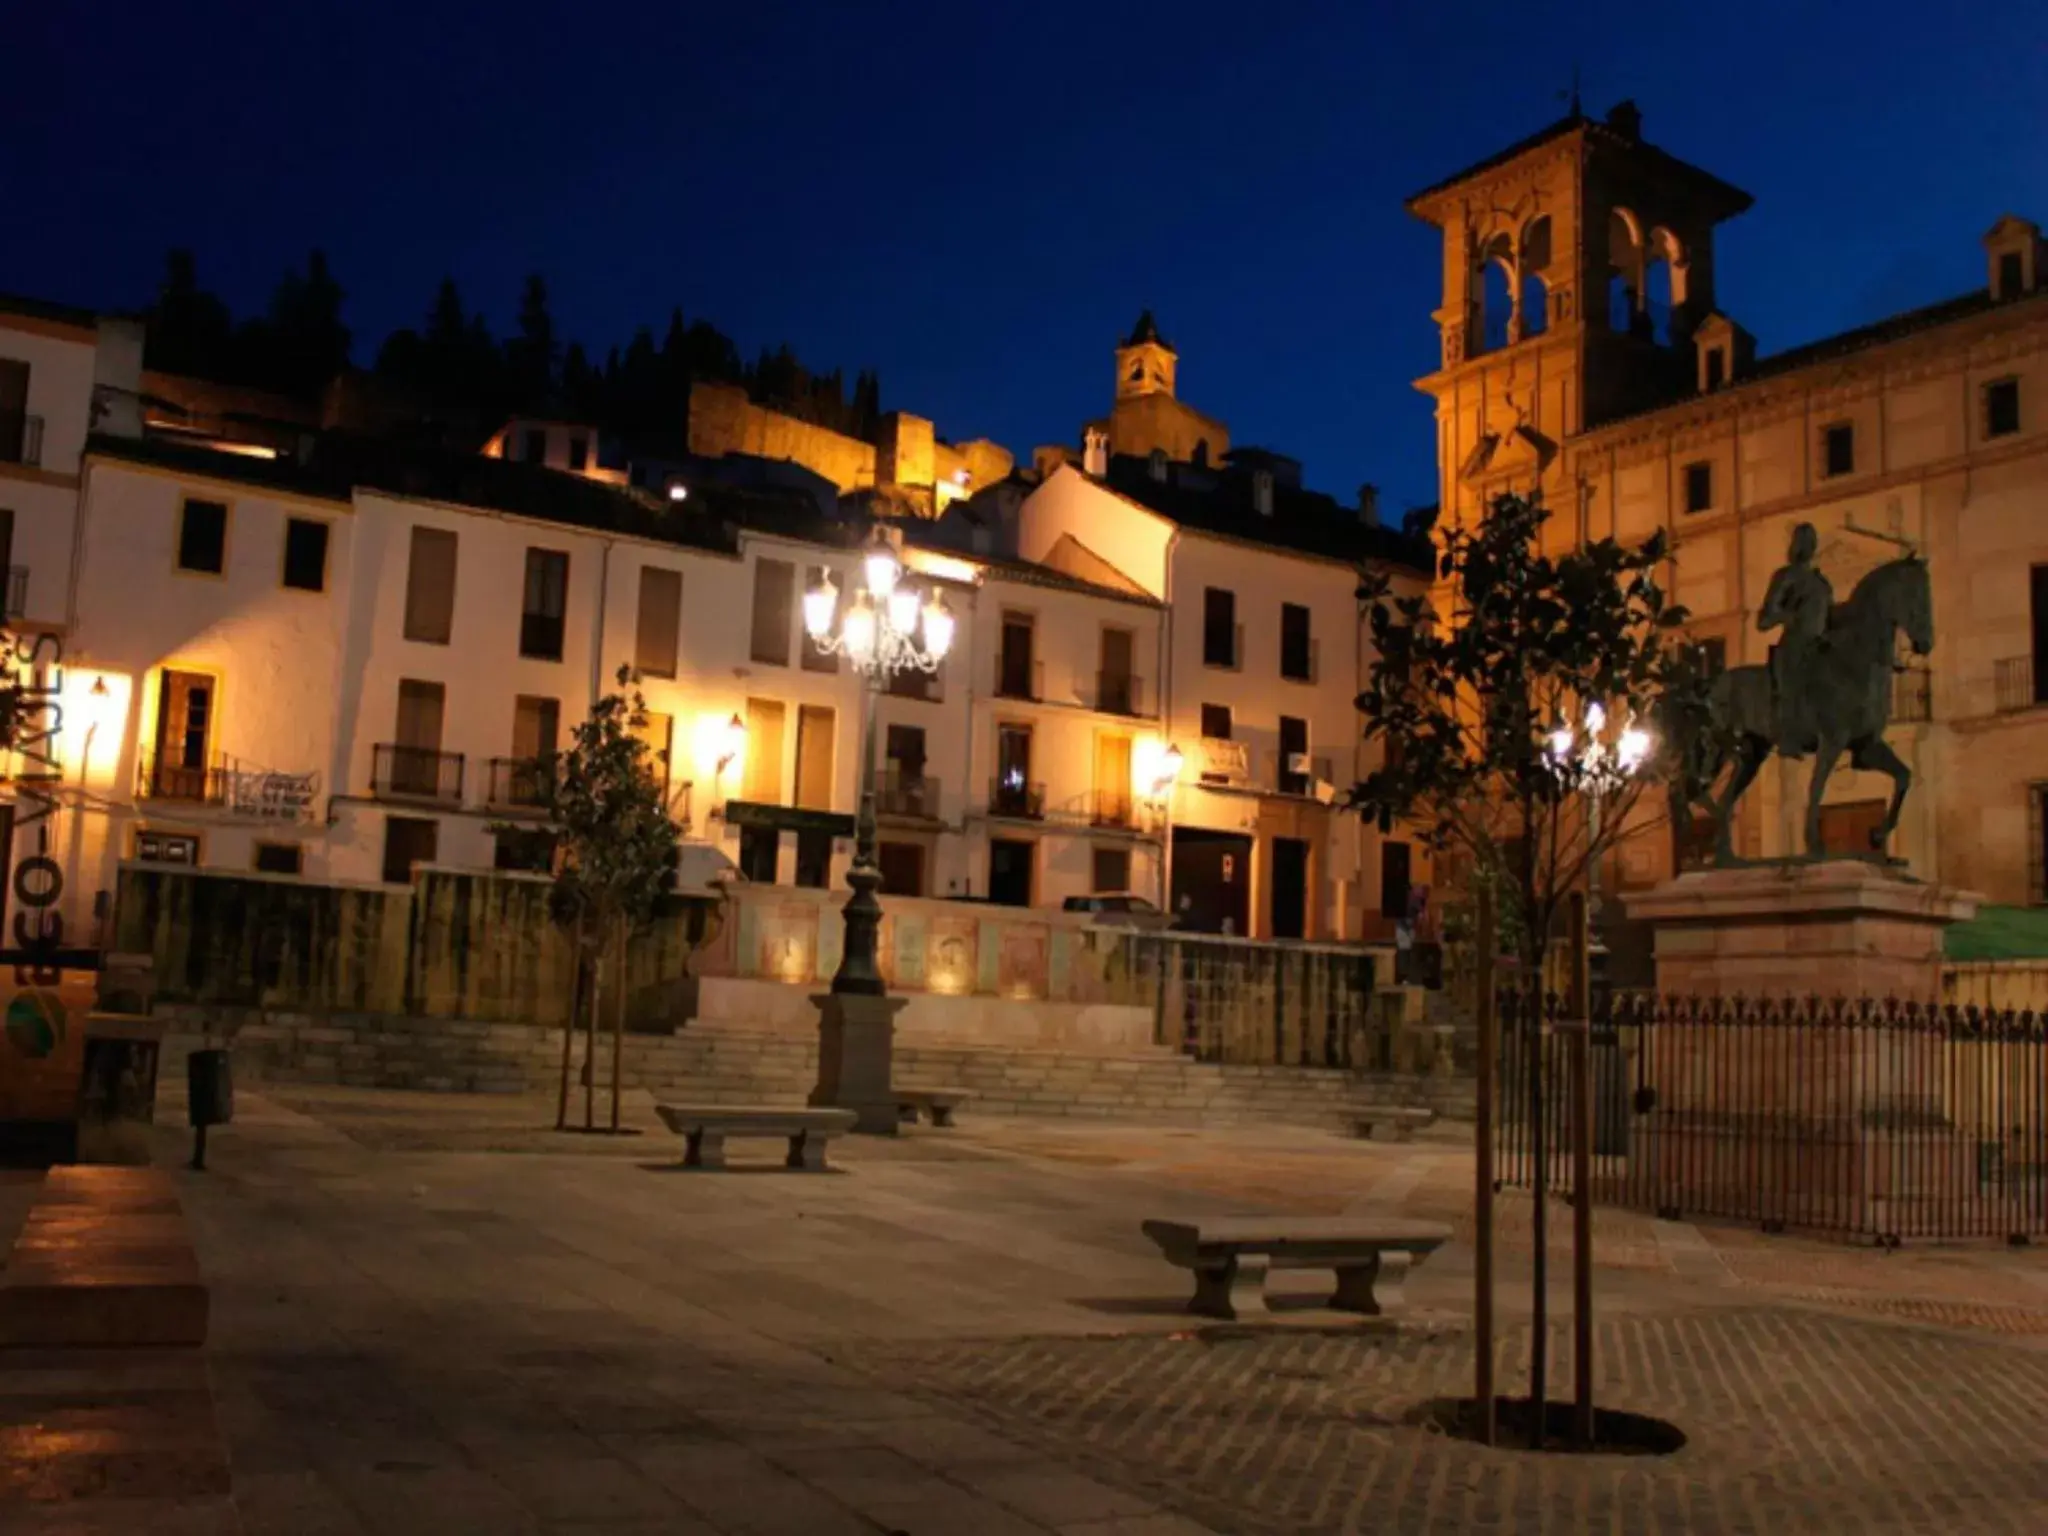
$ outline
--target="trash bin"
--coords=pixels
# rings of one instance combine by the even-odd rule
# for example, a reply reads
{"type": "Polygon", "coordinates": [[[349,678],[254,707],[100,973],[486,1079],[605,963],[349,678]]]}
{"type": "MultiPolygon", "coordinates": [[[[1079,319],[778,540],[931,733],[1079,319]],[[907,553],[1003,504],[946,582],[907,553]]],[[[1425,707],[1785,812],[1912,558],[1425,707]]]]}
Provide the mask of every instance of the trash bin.
{"type": "Polygon", "coordinates": [[[232,1121],[232,1084],[228,1053],[225,1049],[203,1049],[191,1052],[187,1062],[189,1122],[196,1130],[232,1121]]]}

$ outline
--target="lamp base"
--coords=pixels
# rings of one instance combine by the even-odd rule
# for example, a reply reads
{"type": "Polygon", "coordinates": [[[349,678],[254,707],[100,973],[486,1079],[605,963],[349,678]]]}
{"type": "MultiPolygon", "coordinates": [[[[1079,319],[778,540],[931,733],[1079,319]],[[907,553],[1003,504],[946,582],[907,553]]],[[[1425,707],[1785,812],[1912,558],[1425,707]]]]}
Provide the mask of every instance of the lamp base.
{"type": "Polygon", "coordinates": [[[856,1113],[856,1133],[895,1136],[899,1120],[892,1084],[894,1018],[907,1004],[907,999],[855,993],[829,992],[813,995],[811,1002],[820,1010],[818,1080],[807,1102],[813,1107],[848,1108],[856,1113]]]}

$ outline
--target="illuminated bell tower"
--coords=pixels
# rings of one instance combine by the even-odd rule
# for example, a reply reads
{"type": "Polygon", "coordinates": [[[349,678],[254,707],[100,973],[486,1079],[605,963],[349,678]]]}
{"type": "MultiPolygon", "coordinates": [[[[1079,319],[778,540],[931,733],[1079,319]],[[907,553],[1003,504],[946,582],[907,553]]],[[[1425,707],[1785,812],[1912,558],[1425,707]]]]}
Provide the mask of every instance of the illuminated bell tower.
{"type": "Polygon", "coordinates": [[[1174,397],[1177,353],[1158,331],[1151,312],[1147,309],[1141,313],[1131,334],[1116,349],[1117,384],[1115,398],[1122,399],[1154,394],[1174,397]]]}
{"type": "Polygon", "coordinates": [[[1540,491],[1558,516],[1552,526],[1563,539],[1577,537],[1576,494],[1564,484],[1563,446],[1575,435],[1622,415],[1666,403],[1699,388],[1692,335],[1714,310],[1713,230],[1750,205],[1749,195],[1645,142],[1640,113],[1626,101],[1598,121],[1576,110],[1535,135],[1413,196],[1406,207],[1443,233],[1439,367],[1416,384],[1436,401],[1441,520],[1463,521],[1501,491],[1540,491]]]}

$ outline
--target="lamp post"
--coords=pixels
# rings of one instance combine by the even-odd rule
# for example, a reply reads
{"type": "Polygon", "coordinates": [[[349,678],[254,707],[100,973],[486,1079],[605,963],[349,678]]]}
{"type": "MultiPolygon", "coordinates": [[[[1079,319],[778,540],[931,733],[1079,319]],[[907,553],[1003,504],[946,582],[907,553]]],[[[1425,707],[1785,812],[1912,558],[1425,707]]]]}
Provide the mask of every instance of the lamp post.
{"type": "Polygon", "coordinates": [[[844,906],[844,950],[828,992],[813,1000],[821,1010],[819,1079],[811,1103],[850,1108],[858,1114],[857,1130],[893,1135],[897,1121],[890,1080],[894,1015],[903,1002],[888,1000],[877,957],[881,876],[876,859],[875,784],[875,700],[891,676],[906,671],[935,672],[952,644],[955,620],[936,590],[924,602],[918,589],[903,579],[902,566],[885,531],[878,525],[862,559],[864,586],[841,611],[840,594],[828,575],[804,595],[805,631],[824,654],[845,656],[863,681],[864,707],[861,741],[861,785],[854,858],[847,880],[853,892],[844,906]]]}
{"type": "Polygon", "coordinates": [[[1163,807],[1162,845],[1160,864],[1160,910],[1168,915],[1170,928],[1172,914],[1171,899],[1172,820],[1174,793],[1184,762],[1184,756],[1177,744],[1169,743],[1161,755],[1150,788],[1149,798],[1163,807]]]}
{"type": "MultiPolygon", "coordinates": [[[[1573,1179],[1573,1248],[1575,1435],[1588,1450],[1594,1439],[1591,1186],[1593,1093],[1592,1089],[1586,893],[1574,892],[1569,903],[1571,972],[1567,995],[1573,1179]]],[[[1596,700],[1586,705],[1578,722],[1562,721],[1545,738],[1544,757],[1562,792],[1583,794],[1587,799],[1588,881],[1597,888],[1597,858],[1604,796],[1621,787],[1650,761],[1655,739],[1630,715],[1618,732],[1610,733],[1606,708],[1596,700]]],[[[1532,1222],[1531,1445],[1542,1446],[1547,1412],[1548,1316],[1547,1194],[1548,1162],[1544,1090],[1542,976],[1526,979],[1534,990],[1523,1011],[1530,1027],[1528,1084],[1533,1180],[1532,1222]]]]}

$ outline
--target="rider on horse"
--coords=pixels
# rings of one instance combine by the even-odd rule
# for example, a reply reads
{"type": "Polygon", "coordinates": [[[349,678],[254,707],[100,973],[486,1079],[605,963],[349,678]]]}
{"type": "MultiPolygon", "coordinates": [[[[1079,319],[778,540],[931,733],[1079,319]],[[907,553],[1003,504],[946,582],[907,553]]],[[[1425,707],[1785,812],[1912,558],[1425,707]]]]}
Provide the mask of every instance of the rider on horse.
{"type": "Polygon", "coordinates": [[[1825,633],[1833,605],[1832,586],[1813,563],[1819,541],[1813,524],[1801,522],[1793,530],[1788,563],[1773,575],[1757,617],[1760,630],[1782,629],[1781,637],[1769,653],[1769,672],[1779,751],[1799,757],[1818,748],[1818,732],[1807,707],[1812,660],[1825,644],[1825,633]]]}

